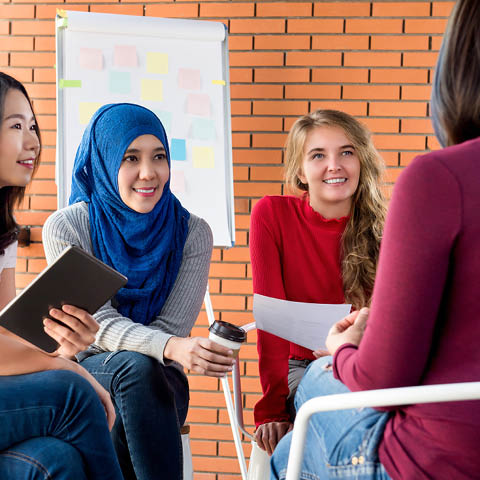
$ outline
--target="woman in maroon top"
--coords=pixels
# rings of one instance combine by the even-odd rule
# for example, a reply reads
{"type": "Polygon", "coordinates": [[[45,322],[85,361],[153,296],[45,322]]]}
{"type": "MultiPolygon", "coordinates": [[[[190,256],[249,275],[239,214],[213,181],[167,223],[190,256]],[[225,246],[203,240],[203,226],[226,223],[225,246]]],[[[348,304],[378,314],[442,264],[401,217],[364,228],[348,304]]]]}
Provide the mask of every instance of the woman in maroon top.
{"type": "MultiPolygon", "coordinates": [[[[326,344],[333,357],[333,369],[328,370],[324,359],[313,363],[298,388],[296,402],[298,406],[313,396],[324,395],[344,389],[357,390],[476,381],[480,378],[480,315],[478,305],[480,278],[480,47],[478,31],[480,20],[480,2],[476,0],[458,0],[449,22],[438,60],[432,97],[433,121],[438,140],[447,148],[416,158],[401,175],[395,188],[387,217],[370,313],[366,310],[351,315],[332,328],[326,344]]],[[[479,478],[480,458],[478,451],[480,420],[480,401],[412,405],[387,409],[387,413],[373,410],[331,412],[315,415],[307,443],[301,478],[352,478],[365,480],[382,478],[403,479],[442,479],[466,480],[479,478]],[[359,435],[366,415],[379,418],[359,435]],[[342,426],[332,433],[332,421],[342,426]]],[[[273,478],[284,478],[290,437],[285,437],[274,454],[272,465],[273,478]]]]}
{"type": "MultiPolygon", "coordinates": [[[[351,116],[345,113],[331,110],[318,110],[297,120],[288,137],[285,157],[287,181],[293,190],[302,192],[304,196],[268,196],[259,201],[253,210],[250,234],[250,246],[253,274],[254,292],[275,298],[312,303],[352,303],[355,308],[368,304],[373,285],[385,210],[384,201],[378,184],[383,165],[381,159],[374,147],[367,129],[351,116]]],[[[271,454],[281,437],[291,428],[294,414],[293,403],[294,393],[307,364],[321,354],[258,330],[258,343],[260,375],[264,395],[255,406],[256,438],[258,445],[271,454]]]]}

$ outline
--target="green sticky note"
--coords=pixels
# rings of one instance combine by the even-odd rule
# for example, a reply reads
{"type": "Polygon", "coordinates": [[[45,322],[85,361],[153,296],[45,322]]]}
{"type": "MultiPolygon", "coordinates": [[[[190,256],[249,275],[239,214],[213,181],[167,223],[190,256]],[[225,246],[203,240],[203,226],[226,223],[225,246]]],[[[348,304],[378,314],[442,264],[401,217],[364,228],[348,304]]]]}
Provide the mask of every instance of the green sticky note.
{"type": "Polygon", "coordinates": [[[162,123],[167,135],[170,135],[172,122],[172,113],[168,111],[153,110],[154,114],[155,113],[162,123]]]}
{"type": "Polygon", "coordinates": [[[81,88],[82,86],[82,84],[81,80],[73,80],[59,79],[59,87],[60,89],[65,88],[81,88]]]}
{"type": "Polygon", "coordinates": [[[194,168],[205,169],[214,169],[214,152],[212,147],[201,147],[197,146],[193,148],[193,164],[194,168]]]}
{"type": "Polygon", "coordinates": [[[58,17],[57,26],[59,28],[67,28],[68,26],[68,18],[66,18],[58,17]]]}
{"type": "Polygon", "coordinates": [[[127,94],[131,93],[131,74],[128,72],[124,72],[110,71],[109,84],[110,93],[127,94]]]}
{"type": "Polygon", "coordinates": [[[80,124],[84,125],[88,124],[90,120],[93,115],[102,105],[101,103],[97,102],[79,102],[79,120],[80,124]]]}
{"type": "Polygon", "coordinates": [[[164,74],[168,74],[168,54],[157,52],[147,52],[147,56],[146,60],[147,70],[148,73],[164,74]]]}
{"type": "Polygon", "coordinates": [[[215,128],[214,121],[210,119],[194,118],[192,122],[192,132],[193,138],[201,140],[213,140],[215,136],[215,128]]]}
{"type": "Polygon", "coordinates": [[[162,80],[148,79],[141,79],[141,99],[148,101],[163,101],[163,84],[162,80]]]}

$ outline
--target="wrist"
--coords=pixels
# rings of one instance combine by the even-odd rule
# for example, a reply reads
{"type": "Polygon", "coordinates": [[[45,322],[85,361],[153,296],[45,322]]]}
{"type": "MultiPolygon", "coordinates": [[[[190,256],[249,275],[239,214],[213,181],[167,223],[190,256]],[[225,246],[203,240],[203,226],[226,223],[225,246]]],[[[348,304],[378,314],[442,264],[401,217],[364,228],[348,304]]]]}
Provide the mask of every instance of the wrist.
{"type": "Polygon", "coordinates": [[[163,355],[164,359],[174,361],[175,359],[175,351],[176,353],[178,343],[181,339],[180,337],[172,336],[167,341],[164,348],[163,355]]]}

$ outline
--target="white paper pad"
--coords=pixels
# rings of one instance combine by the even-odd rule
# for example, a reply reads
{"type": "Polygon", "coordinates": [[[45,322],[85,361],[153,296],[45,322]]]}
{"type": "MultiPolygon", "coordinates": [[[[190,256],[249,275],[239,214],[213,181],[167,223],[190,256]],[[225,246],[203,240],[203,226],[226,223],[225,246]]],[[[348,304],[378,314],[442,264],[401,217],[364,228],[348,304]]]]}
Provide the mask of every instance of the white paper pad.
{"type": "Polygon", "coordinates": [[[323,304],[296,302],[281,300],[254,293],[253,312],[257,328],[275,335],[312,350],[325,349],[325,341],[331,326],[349,314],[352,306],[348,304],[323,304]]]}

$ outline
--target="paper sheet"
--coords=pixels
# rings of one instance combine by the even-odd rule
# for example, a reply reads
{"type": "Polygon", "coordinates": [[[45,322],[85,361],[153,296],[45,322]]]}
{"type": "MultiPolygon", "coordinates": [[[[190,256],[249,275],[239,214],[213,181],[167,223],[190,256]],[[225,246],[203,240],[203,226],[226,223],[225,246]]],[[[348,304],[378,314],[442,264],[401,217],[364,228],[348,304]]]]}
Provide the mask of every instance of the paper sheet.
{"type": "Polygon", "coordinates": [[[326,337],[332,325],[349,314],[352,306],[348,304],[322,304],[295,302],[277,299],[261,295],[255,293],[253,304],[253,313],[257,328],[268,332],[302,346],[311,350],[324,349],[326,337]]]}

